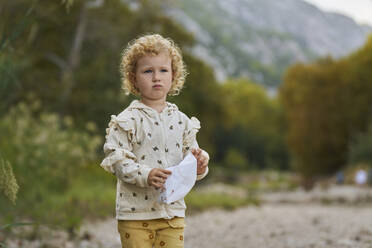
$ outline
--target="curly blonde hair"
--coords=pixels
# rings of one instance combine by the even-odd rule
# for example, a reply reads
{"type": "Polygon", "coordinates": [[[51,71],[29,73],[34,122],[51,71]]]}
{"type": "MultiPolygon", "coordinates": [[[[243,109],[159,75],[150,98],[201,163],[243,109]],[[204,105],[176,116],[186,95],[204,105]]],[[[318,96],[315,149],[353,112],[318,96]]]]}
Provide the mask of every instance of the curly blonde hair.
{"type": "Polygon", "coordinates": [[[146,55],[150,55],[155,56],[162,52],[168,52],[171,59],[172,72],[173,78],[172,85],[167,95],[178,95],[183,87],[187,73],[185,64],[184,64],[180,48],[175,44],[173,40],[169,38],[165,38],[158,34],[151,34],[142,36],[130,42],[127,48],[124,49],[121,57],[120,70],[122,78],[122,88],[125,92],[126,95],[133,94],[137,96],[141,94],[135,86],[135,80],[136,66],[138,59],[146,55]]]}

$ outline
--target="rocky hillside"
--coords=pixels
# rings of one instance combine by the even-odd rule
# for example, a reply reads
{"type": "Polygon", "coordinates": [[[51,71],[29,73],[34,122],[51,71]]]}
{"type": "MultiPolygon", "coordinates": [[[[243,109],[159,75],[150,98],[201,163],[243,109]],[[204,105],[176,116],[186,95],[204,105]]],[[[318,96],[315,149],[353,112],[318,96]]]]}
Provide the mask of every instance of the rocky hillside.
{"type": "Polygon", "coordinates": [[[198,0],[177,0],[173,7],[168,9],[166,13],[195,35],[198,44],[193,48],[192,53],[203,59],[215,68],[217,79],[222,80],[228,77],[248,77],[267,86],[274,87],[280,83],[284,70],[291,64],[297,61],[310,61],[319,56],[331,55],[335,57],[346,55],[364,44],[368,35],[372,31],[372,27],[359,25],[350,18],[339,14],[325,12],[302,0],[210,0],[206,1],[198,0]]]}

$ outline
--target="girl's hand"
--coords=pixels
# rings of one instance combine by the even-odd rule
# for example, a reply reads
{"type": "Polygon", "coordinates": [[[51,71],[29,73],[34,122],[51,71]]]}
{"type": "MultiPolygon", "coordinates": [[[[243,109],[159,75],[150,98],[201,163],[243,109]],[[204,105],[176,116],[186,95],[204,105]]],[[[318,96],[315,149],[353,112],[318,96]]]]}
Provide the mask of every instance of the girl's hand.
{"type": "Polygon", "coordinates": [[[148,185],[153,186],[157,189],[162,188],[160,189],[164,189],[164,184],[168,176],[171,175],[171,171],[158,168],[155,168],[150,171],[150,172],[147,179],[148,185]]]}
{"type": "Polygon", "coordinates": [[[209,158],[203,155],[202,151],[203,150],[199,148],[197,149],[193,148],[191,152],[195,157],[197,160],[197,175],[201,175],[201,174],[205,173],[207,166],[208,166],[209,158]]]}

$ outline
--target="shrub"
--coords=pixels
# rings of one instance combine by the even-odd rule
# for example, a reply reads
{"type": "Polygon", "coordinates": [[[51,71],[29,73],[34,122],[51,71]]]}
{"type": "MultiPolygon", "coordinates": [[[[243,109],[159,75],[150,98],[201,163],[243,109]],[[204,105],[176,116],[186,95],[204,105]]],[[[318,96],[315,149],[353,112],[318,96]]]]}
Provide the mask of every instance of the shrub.
{"type": "Polygon", "coordinates": [[[361,133],[355,136],[353,141],[350,147],[349,158],[349,163],[352,164],[363,163],[367,163],[372,165],[372,152],[371,154],[372,148],[372,125],[371,125],[366,133],[361,133]]]}
{"type": "Polygon", "coordinates": [[[85,130],[76,130],[72,118],[66,117],[61,121],[57,114],[42,112],[38,100],[30,104],[21,103],[13,108],[0,119],[0,149],[2,153],[11,163],[19,185],[18,199],[15,207],[4,201],[0,201],[0,213],[10,222],[15,222],[17,218],[24,219],[31,219],[42,223],[57,224],[72,230],[79,225],[81,218],[73,200],[64,199],[57,196],[62,196],[71,186],[75,177],[90,163],[97,160],[97,149],[101,144],[101,138],[93,133],[97,132],[93,123],[87,123],[85,130]]]}

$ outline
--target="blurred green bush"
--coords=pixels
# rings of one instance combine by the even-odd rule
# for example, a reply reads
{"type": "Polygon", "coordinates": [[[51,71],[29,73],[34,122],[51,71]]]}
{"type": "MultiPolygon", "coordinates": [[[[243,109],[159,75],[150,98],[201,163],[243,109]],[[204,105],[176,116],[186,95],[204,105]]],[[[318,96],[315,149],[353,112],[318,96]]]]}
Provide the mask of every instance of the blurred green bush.
{"type": "Polygon", "coordinates": [[[349,163],[351,164],[364,163],[362,162],[367,163],[371,165],[372,167],[372,125],[370,125],[367,132],[365,133],[361,133],[355,136],[353,141],[350,147],[349,158],[349,163]]]}
{"type": "MultiPolygon", "coordinates": [[[[11,109],[8,114],[0,118],[0,150],[2,154],[12,165],[20,188],[17,196],[16,207],[12,206],[9,201],[0,200],[0,208],[1,216],[7,222],[14,222],[27,219],[41,223],[55,225],[69,229],[72,234],[74,229],[78,227],[83,217],[93,211],[94,207],[89,205],[97,198],[102,199],[101,193],[107,193],[101,183],[112,184],[112,177],[106,177],[105,173],[96,173],[98,157],[97,149],[101,146],[102,138],[95,134],[96,130],[94,123],[88,122],[84,130],[75,129],[72,118],[66,117],[62,120],[55,114],[40,111],[41,105],[37,100],[28,105],[21,103],[11,109]],[[88,206],[92,209],[87,211],[88,206]]],[[[113,195],[109,193],[105,197],[109,197],[111,204],[113,195]]]]}

